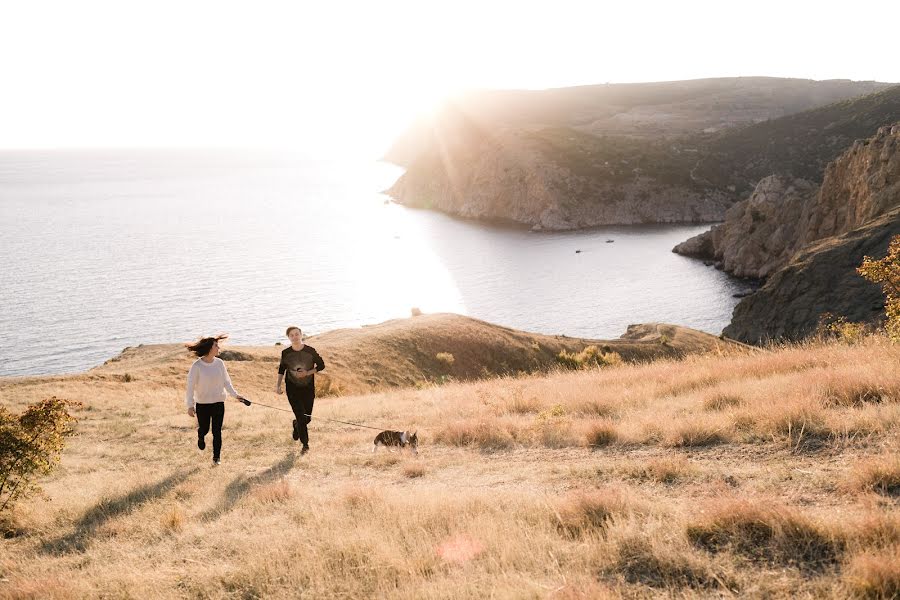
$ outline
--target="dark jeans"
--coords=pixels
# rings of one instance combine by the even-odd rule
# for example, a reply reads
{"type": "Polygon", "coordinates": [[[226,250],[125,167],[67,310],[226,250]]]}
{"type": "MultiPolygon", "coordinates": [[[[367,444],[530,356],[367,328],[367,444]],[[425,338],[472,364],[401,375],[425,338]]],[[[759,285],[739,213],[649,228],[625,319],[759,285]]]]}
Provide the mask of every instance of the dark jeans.
{"type": "Polygon", "coordinates": [[[286,391],[290,405],[295,415],[300,433],[300,441],[304,446],[308,445],[309,440],[308,429],[308,424],[311,420],[311,417],[307,416],[312,414],[315,397],[315,387],[312,385],[305,387],[287,385],[286,391]]]}
{"type": "Polygon", "coordinates": [[[209,431],[211,425],[213,437],[213,458],[217,460],[220,456],[222,441],[221,435],[224,416],[224,402],[218,402],[207,404],[196,403],[195,407],[198,424],[198,437],[204,438],[209,431]]]}

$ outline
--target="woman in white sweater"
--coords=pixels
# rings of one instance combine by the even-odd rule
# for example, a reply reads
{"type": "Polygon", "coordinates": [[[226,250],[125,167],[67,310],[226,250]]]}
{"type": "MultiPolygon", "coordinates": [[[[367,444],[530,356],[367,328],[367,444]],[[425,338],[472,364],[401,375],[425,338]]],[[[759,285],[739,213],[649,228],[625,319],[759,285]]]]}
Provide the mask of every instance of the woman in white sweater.
{"type": "Polygon", "coordinates": [[[192,365],[188,375],[186,402],[189,416],[198,418],[198,437],[197,444],[200,451],[205,449],[205,437],[211,426],[213,438],[213,463],[219,466],[222,442],[221,433],[224,416],[225,392],[239,401],[245,400],[234,389],[224,362],[217,357],[219,350],[219,341],[227,338],[227,334],[214,337],[206,337],[186,347],[199,357],[192,365]]]}

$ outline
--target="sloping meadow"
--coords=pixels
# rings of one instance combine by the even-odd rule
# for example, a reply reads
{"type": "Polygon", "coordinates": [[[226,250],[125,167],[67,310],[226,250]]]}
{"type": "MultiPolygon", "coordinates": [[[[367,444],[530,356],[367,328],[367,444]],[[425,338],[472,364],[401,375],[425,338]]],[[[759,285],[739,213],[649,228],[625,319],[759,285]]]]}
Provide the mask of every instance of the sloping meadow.
{"type": "MultiPolygon", "coordinates": [[[[216,468],[196,449],[192,422],[182,411],[177,385],[139,388],[124,382],[97,387],[54,380],[20,389],[22,400],[51,392],[84,402],[79,428],[57,472],[43,484],[48,500],[20,506],[0,550],[0,598],[162,597],[239,598],[272,597],[522,597],[584,598],[661,596],[834,597],[892,598],[900,594],[900,440],[900,348],[876,336],[856,345],[816,344],[519,378],[510,378],[317,401],[315,416],[419,432],[420,453],[370,451],[374,431],[322,420],[312,422],[310,454],[301,456],[290,436],[290,417],[262,407],[226,406],[224,465],[216,468]]],[[[266,403],[284,402],[260,389],[246,389],[266,403]]]]}

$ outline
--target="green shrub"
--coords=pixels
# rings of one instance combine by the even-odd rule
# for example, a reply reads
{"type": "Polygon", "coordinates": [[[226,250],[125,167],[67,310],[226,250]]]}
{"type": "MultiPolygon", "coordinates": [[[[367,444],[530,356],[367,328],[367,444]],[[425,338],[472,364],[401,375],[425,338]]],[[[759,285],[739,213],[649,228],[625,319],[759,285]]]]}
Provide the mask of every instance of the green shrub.
{"type": "Polygon", "coordinates": [[[68,410],[81,404],[52,397],[26,407],[23,413],[16,415],[0,405],[0,511],[10,508],[16,501],[41,491],[34,481],[37,476],[48,474],[58,462],[67,437],[73,435],[75,419],[68,410]]]}

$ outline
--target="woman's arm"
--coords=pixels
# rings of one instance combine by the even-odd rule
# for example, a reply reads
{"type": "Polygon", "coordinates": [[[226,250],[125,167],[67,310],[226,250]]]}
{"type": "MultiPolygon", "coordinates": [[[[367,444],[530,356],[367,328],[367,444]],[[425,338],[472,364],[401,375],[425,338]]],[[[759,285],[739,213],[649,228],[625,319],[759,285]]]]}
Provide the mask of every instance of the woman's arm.
{"type": "Polygon", "coordinates": [[[189,416],[194,416],[194,390],[198,374],[198,371],[195,364],[193,364],[189,371],[187,379],[187,388],[185,401],[189,416]]]}
{"type": "Polygon", "coordinates": [[[242,398],[236,391],[234,388],[226,367],[224,361],[222,363],[222,369],[224,377],[224,387],[229,395],[238,399],[242,398]]]}

